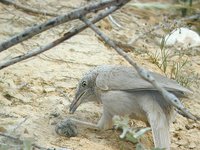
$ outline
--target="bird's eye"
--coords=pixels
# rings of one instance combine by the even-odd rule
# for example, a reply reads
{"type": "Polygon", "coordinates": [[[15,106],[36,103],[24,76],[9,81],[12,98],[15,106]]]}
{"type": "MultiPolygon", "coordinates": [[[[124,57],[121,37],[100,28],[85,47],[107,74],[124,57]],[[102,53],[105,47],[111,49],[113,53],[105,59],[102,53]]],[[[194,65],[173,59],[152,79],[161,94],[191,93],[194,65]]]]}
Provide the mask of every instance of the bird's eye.
{"type": "Polygon", "coordinates": [[[84,82],[83,80],[82,85],[82,87],[85,87],[87,85],[85,80],[84,82]]]}

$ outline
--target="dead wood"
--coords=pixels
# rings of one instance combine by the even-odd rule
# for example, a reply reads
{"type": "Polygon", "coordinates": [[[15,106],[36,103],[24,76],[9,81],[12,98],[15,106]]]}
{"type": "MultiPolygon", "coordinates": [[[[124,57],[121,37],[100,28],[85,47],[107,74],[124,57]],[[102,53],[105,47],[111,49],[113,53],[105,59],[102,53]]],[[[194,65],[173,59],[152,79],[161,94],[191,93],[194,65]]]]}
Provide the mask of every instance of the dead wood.
{"type": "Polygon", "coordinates": [[[106,0],[108,1],[93,3],[75,10],[66,14],[61,15],[57,17],[51,19],[44,23],[31,27],[24,31],[12,37],[1,43],[0,44],[0,52],[1,52],[17,44],[34,36],[38,34],[51,28],[66,22],[76,19],[80,18],[80,16],[88,14],[88,13],[101,10],[109,6],[115,5],[119,4],[117,0],[106,0]]]}
{"type": "MultiPolygon", "coordinates": [[[[40,47],[28,52],[28,53],[12,58],[0,63],[0,69],[2,69],[9,66],[21,61],[37,55],[50,49],[61,43],[66,40],[79,33],[88,27],[84,24],[82,25],[81,25],[64,34],[64,36],[44,46],[40,47]]],[[[122,5],[114,6],[112,7],[103,12],[98,14],[98,15],[91,19],[91,22],[95,23],[104,18],[124,5],[124,3],[120,4],[122,5]]]]}

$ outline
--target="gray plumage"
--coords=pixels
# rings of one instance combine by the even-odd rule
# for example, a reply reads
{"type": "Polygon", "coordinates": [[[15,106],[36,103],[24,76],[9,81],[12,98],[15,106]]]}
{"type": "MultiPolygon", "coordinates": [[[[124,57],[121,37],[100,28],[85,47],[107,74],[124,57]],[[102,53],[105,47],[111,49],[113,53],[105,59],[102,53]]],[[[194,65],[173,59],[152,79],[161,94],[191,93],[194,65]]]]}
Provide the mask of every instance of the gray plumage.
{"type": "MultiPolygon", "coordinates": [[[[78,85],[76,93],[75,98],[70,107],[70,112],[74,113],[78,106],[82,103],[89,101],[95,101],[103,103],[103,112],[102,116],[97,125],[100,129],[107,129],[112,127],[112,119],[114,115],[118,115],[122,116],[126,115],[130,115],[131,118],[143,121],[147,124],[149,123],[152,129],[154,143],[156,147],[170,149],[170,139],[169,128],[170,124],[174,117],[174,109],[151,84],[140,77],[134,69],[133,67],[117,66],[109,66],[107,65],[98,67],[88,72],[81,80],[78,85]]],[[[159,85],[163,87],[167,90],[173,93],[178,97],[185,97],[190,91],[180,85],[175,81],[167,78],[157,73],[149,72],[155,78],[159,85]]]]}

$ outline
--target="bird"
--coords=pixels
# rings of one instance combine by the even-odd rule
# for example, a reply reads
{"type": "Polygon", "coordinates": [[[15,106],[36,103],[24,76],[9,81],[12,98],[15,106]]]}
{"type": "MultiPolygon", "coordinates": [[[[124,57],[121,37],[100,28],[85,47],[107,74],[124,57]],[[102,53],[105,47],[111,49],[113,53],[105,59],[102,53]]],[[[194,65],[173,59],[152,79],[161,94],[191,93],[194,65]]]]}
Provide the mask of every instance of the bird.
{"type": "MultiPolygon", "coordinates": [[[[103,109],[102,115],[100,119],[95,127],[102,129],[107,129],[112,128],[113,124],[112,118],[117,115],[122,116],[129,115],[133,119],[142,121],[151,127],[152,131],[154,146],[157,148],[164,148],[170,150],[170,124],[174,121],[175,115],[175,109],[171,104],[167,102],[157,89],[150,83],[142,78],[133,67],[129,67],[121,65],[101,65],[87,72],[79,82],[76,91],[74,99],[70,106],[70,113],[74,113],[81,104],[91,101],[102,103],[103,109]]],[[[188,96],[191,92],[190,90],[182,86],[175,81],[155,72],[149,72],[156,80],[159,85],[164,88],[168,91],[174,94],[179,98],[183,98],[188,96]]],[[[82,121],[77,121],[80,123],[82,121]]]]}

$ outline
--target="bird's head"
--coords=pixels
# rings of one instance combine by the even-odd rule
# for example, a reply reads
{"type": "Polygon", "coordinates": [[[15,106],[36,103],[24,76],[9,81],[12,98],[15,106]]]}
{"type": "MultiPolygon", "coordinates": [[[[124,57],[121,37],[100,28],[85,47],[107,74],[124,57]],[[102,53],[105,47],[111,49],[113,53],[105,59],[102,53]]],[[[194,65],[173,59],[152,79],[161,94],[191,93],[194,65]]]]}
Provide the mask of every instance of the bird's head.
{"type": "Polygon", "coordinates": [[[86,74],[80,81],[77,87],[76,92],[74,99],[71,104],[70,107],[70,113],[74,113],[80,104],[90,101],[95,101],[96,99],[95,90],[94,92],[95,84],[96,74],[94,72],[90,72],[86,74]]]}

